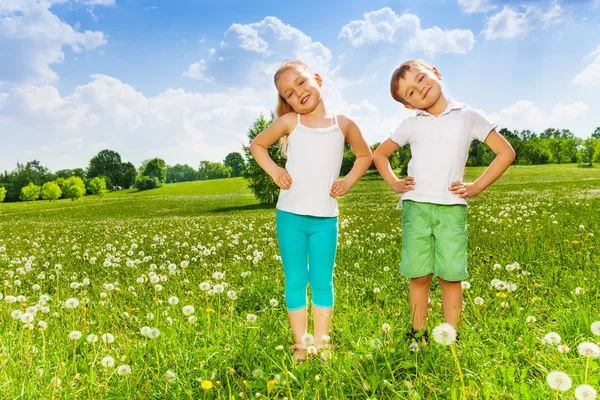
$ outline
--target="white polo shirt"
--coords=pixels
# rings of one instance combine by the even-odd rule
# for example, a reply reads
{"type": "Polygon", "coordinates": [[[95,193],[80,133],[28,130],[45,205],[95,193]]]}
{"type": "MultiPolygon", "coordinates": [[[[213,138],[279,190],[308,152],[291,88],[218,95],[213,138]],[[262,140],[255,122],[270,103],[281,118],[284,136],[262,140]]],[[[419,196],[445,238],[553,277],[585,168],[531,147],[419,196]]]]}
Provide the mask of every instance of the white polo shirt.
{"type": "Polygon", "coordinates": [[[398,209],[403,199],[438,204],[467,204],[465,200],[450,192],[447,188],[455,181],[462,181],[470,145],[475,138],[484,143],[487,136],[498,125],[491,122],[481,113],[449,98],[449,103],[445,111],[437,117],[423,110],[419,110],[415,115],[404,120],[391,135],[391,139],[401,147],[408,143],[411,149],[412,157],[408,165],[408,176],[414,177],[415,183],[415,189],[402,194],[398,209]]]}

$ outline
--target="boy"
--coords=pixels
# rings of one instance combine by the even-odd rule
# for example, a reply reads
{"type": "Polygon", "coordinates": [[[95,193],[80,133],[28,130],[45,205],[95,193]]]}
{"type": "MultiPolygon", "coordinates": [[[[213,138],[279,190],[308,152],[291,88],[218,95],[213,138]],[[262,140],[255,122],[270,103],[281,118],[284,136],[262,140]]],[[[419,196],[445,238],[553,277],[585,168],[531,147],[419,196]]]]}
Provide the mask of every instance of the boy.
{"type": "Polygon", "coordinates": [[[385,140],[374,152],[374,161],[381,176],[393,190],[402,194],[401,199],[403,236],[400,269],[401,274],[410,279],[409,295],[412,312],[412,329],[408,335],[411,340],[420,337],[427,341],[426,320],[429,287],[433,276],[437,276],[442,290],[444,320],[458,330],[462,308],[462,292],[461,281],[467,278],[467,250],[466,199],[475,197],[501,176],[514,160],[515,154],[513,148],[496,130],[496,126],[480,113],[445,96],[440,81],[442,77],[438,70],[422,60],[411,60],[402,64],[394,71],[391,81],[391,96],[410,110],[416,110],[416,115],[405,119],[392,134],[390,139],[385,140]],[[462,182],[470,144],[475,139],[485,142],[496,155],[495,159],[481,176],[471,184],[462,182]],[[391,169],[388,158],[397,148],[408,143],[411,147],[412,158],[408,165],[408,177],[399,180],[391,169]]]}

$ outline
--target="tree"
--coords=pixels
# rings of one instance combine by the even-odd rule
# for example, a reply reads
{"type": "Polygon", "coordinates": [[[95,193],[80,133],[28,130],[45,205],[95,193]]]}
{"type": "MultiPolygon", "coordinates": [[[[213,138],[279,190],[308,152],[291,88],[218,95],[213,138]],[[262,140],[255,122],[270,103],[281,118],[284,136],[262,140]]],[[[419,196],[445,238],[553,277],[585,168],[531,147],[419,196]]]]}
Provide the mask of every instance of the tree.
{"type": "Polygon", "coordinates": [[[56,171],[55,176],[56,174],[57,178],[61,178],[66,179],[72,176],[78,176],[83,179],[86,179],[86,175],[84,170],[81,168],[77,168],[75,169],[64,169],[56,171]]]}
{"type": "Polygon", "coordinates": [[[138,174],[136,168],[131,162],[121,163],[121,175],[118,184],[121,188],[126,189],[131,188],[134,184],[136,180],[138,174]]]}
{"type": "Polygon", "coordinates": [[[342,163],[340,173],[342,175],[346,175],[350,172],[353,167],[356,160],[355,152],[351,149],[345,149],[344,151],[342,163]]]}
{"type": "Polygon", "coordinates": [[[6,195],[6,191],[7,192],[5,187],[0,187],[0,203],[4,201],[6,195]]]}
{"type": "Polygon", "coordinates": [[[105,177],[96,177],[92,179],[91,179],[89,183],[88,184],[88,191],[92,194],[97,196],[100,198],[108,191],[107,189],[105,177]]]}
{"type": "Polygon", "coordinates": [[[150,178],[156,178],[160,185],[164,184],[166,180],[167,170],[166,166],[165,161],[159,158],[153,158],[155,159],[148,160],[144,162],[141,168],[141,175],[144,175],[150,178]]]}
{"type": "Polygon", "coordinates": [[[245,164],[244,160],[241,154],[237,152],[232,152],[227,155],[224,160],[223,163],[226,167],[230,167],[232,171],[231,176],[236,177],[242,176],[245,164]]]}
{"type": "Polygon", "coordinates": [[[190,166],[186,164],[182,165],[177,163],[176,165],[167,167],[167,183],[181,182],[185,182],[192,181],[197,179],[197,171],[190,166]]]}
{"type": "Polygon", "coordinates": [[[111,183],[117,184],[121,180],[122,166],[121,157],[118,153],[111,150],[102,150],[90,160],[86,178],[93,178],[99,176],[105,176],[109,178],[111,183]]]}
{"type": "Polygon", "coordinates": [[[73,176],[67,179],[66,179],[63,186],[63,190],[65,198],[70,198],[74,201],[79,199],[85,195],[86,189],[83,180],[79,177],[73,176]]]}
{"type": "Polygon", "coordinates": [[[207,180],[229,178],[232,172],[231,168],[217,162],[201,161],[197,176],[199,180],[207,180]]]}
{"type": "MultiPolygon", "coordinates": [[[[275,118],[272,114],[270,120],[265,119],[264,115],[261,114],[252,124],[248,132],[249,145],[243,147],[244,152],[247,163],[243,175],[248,182],[248,186],[261,203],[276,203],[279,193],[279,187],[275,184],[271,178],[258,164],[254,159],[250,151],[250,143],[256,136],[270,125],[275,118]]],[[[278,142],[268,148],[268,154],[275,163],[281,167],[285,166],[286,157],[284,155],[278,142]]]]}
{"type": "Polygon", "coordinates": [[[595,139],[600,139],[600,127],[597,127],[593,133],[592,133],[591,137],[595,139]]]}
{"type": "Polygon", "coordinates": [[[27,186],[22,187],[21,190],[20,199],[24,201],[34,201],[38,199],[40,195],[40,186],[34,184],[34,183],[30,182],[27,186]]]}
{"type": "Polygon", "coordinates": [[[62,194],[62,191],[60,187],[54,182],[45,182],[41,189],[41,195],[42,199],[54,201],[60,198],[62,194]]]}

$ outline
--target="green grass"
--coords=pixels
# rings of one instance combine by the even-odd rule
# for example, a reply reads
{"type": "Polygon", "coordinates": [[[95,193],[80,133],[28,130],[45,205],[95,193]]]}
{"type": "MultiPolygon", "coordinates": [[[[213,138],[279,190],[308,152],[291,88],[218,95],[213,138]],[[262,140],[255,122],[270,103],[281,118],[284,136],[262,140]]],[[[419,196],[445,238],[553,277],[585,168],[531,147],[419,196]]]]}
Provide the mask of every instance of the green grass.
{"type": "MultiPolygon", "coordinates": [[[[335,273],[336,306],[332,333],[333,359],[321,364],[316,358],[296,368],[287,349],[293,343],[283,299],[284,280],[274,234],[274,207],[259,206],[240,179],[167,185],[157,190],[113,192],[103,199],[87,198],[77,201],[0,204],[0,274],[5,282],[0,301],[0,398],[107,398],[116,399],[247,398],[330,399],[460,398],[461,387],[450,349],[434,343],[414,354],[408,350],[403,336],[410,326],[407,281],[398,274],[401,240],[400,212],[394,209],[399,198],[378,179],[362,179],[340,203],[340,242],[335,273]],[[36,312],[32,330],[23,329],[24,323],[11,317],[14,310],[24,311],[38,302],[40,294],[49,294],[48,309],[36,312]],[[203,282],[228,284],[222,294],[209,295],[198,287],[203,282]],[[88,334],[114,334],[115,343],[87,343],[88,334]],[[161,335],[152,340],[139,334],[142,326],[158,327],[161,335]],[[196,320],[191,324],[181,311],[184,305],[194,305],[196,320]],[[82,303],[74,310],[63,307],[67,298],[75,297],[82,303]],[[120,376],[115,370],[122,363],[132,367],[132,375],[120,376]],[[149,281],[152,273],[163,277],[161,292],[149,281]],[[114,367],[104,368],[100,361],[109,354],[115,361],[114,367]],[[23,303],[5,303],[9,295],[27,297],[23,303]],[[167,369],[177,373],[174,383],[165,382],[167,369]],[[67,335],[76,329],[84,335],[72,342],[67,335]],[[46,332],[36,328],[39,319],[49,324],[46,332]],[[232,302],[225,293],[235,289],[238,299],[232,302]],[[82,283],[88,277],[90,284],[73,289],[72,282],[82,283]],[[223,281],[212,277],[215,271],[226,273],[223,281]],[[201,381],[210,381],[214,387],[204,391],[201,381]],[[258,315],[255,323],[245,321],[250,313],[258,315]],[[172,295],[180,300],[176,306],[167,301],[172,295]],[[383,323],[392,325],[389,334],[382,330],[383,323]],[[279,300],[277,308],[269,305],[271,299],[279,300]]],[[[556,396],[545,381],[548,371],[561,370],[570,375],[574,387],[586,381],[586,360],[577,353],[577,345],[584,341],[599,342],[589,329],[592,322],[600,320],[600,293],[597,277],[600,267],[598,235],[600,231],[600,169],[555,166],[513,167],[494,186],[469,203],[469,288],[466,293],[458,357],[465,379],[467,398],[498,399],[547,399],[556,396]],[[557,332],[572,350],[562,355],[555,345],[543,345],[540,339],[549,332],[557,332]],[[517,291],[495,290],[490,284],[494,278],[517,284],[517,291]],[[518,261],[520,269],[509,271],[504,267],[518,261]],[[474,305],[473,298],[482,297],[484,306],[474,305]],[[527,316],[535,316],[536,322],[526,323],[527,316]]],[[[441,292],[435,283],[430,294],[429,329],[442,322],[441,292]]],[[[586,382],[600,389],[599,359],[590,359],[586,382]]],[[[467,180],[476,176],[482,169],[467,168],[467,180]]],[[[573,388],[559,398],[573,398],[573,388]]]]}

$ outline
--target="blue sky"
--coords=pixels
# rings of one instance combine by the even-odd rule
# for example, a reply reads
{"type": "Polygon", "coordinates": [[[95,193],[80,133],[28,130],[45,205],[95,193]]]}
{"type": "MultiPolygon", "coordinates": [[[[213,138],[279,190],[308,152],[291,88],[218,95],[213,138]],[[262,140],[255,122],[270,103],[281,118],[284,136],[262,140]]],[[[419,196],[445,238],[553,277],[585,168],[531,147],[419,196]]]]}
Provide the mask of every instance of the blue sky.
{"type": "Polygon", "coordinates": [[[396,65],[409,58],[425,58],[442,72],[445,90],[453,97],[485,112],[504,127],[540,131],[548,127],[567,128],[585,138],[600,124],[600,97],[600,0],[557,1],[435,0],[410,1],[313,1],[291,2],[116,0],[2,0],[0,8],[0,171],[14,169],[17,163],[37,159],[52,170],[86,167],[90,158],[105,147],[119,152],[123,159],[138,165],[147,158],[162,157],[168,164],[187,163],[196,168],[201,160],[221,161],[228,152],[239,151],[252,120],[274,108],[276,95],[271,76],[283,59],[300,58],[325,78],[324,90],[328,107],[354,118],[371,144],[383,140],[408,113],[389,96],[389,78],[396,65]]]}

